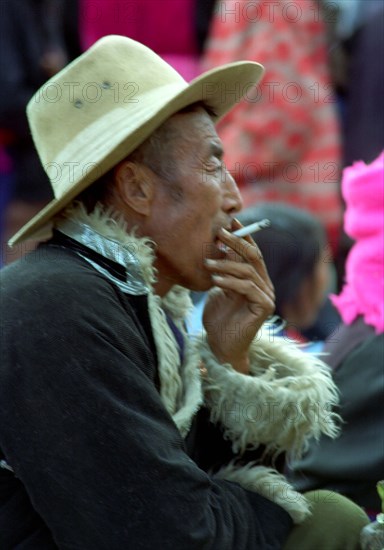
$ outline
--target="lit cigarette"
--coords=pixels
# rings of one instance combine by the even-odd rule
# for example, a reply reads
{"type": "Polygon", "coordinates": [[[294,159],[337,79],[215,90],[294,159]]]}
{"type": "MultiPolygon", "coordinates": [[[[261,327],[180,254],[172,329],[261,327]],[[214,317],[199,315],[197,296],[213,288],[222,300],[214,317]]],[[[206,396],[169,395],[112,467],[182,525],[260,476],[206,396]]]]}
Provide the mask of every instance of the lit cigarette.
{"type": "Polygon", "coordinates": [[[249,225],[241,228],[233,232],[233,235],[240,237],[243,237],[249,235],[267,227],[271,225],[270,220],[268,219],[264,219],[259,222],[256,222],[249,225]]]}

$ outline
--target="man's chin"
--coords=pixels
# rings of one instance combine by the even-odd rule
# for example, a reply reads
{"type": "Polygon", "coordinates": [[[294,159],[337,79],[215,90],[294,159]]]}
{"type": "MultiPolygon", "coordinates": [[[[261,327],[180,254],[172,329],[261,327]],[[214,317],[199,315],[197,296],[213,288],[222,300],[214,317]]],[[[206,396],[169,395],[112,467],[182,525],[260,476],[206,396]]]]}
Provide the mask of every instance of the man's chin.
{"type": "Polygon", "coordinates": [[[210,274],[208,277],[203,279],[203,278],[199,281],[195,281],[188,286],[188,287],[190,291],[199,292],[204,292],[208,291],[212,288],[213,288],[214,284],[212,280],[210,274]]]}

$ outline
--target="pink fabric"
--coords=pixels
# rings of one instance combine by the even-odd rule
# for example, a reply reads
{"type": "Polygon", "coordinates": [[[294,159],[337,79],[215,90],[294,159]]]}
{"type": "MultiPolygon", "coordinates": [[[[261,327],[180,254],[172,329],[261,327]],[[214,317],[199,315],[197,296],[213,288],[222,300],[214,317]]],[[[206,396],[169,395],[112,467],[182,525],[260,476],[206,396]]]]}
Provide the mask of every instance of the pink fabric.
{"type": "Polygon", "coordinates": [[[346,204],[346,209],[344,223],[346,233],[356,241],[349,253],[346,264],[346,282],[339,296],[331,296],[332,301],[346,324],[350,324],[361,314],[364,318],[366,323],[374,327],[377,333],[384,333],[384,151],[375,161],[368,165],[360,161],[345,169],[343,173],[342,186],[342,191],[346,204]]]}
{"type": "Polygon", "coordinates": [[[194,27],[194,20],[195,0],[189,0],[125,0],[81,0],[80,19],[82,43],[85,50],[101,37],[110,34],[117,34],[129,37],[143,43],[169,62],[187,81],[198,75],[198,53],[194,27]]]}
{"type": "Polygon", "coordinates": [[[161,54],[161,57],[167,62],[188,82],[192,80],[197,77],[200,73],[200,65],[199,61],[197,57],[188,55],[168,54],[161,54]]]}

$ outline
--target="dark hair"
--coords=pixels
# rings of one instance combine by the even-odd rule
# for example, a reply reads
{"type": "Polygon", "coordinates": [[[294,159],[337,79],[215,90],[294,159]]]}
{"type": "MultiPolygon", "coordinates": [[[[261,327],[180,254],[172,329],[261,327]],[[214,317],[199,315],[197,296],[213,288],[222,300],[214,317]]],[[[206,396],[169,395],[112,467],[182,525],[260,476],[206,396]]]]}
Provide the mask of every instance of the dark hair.
{"type": "Polygon", "coordinates": [[[326,240],[324,228],[314,216],[307,212],[283,203],[260,203],[243,210],[237,217],[244,226],[267,217],[271,221],[271,226],[252,235],[263,255],[271,280],[275,287],[276,303],[276,314],[282,316],[282,304],[292,303],[295,299],[301,283],[307,278],[312,276],[316,265],[326,244],[326,240]]]}

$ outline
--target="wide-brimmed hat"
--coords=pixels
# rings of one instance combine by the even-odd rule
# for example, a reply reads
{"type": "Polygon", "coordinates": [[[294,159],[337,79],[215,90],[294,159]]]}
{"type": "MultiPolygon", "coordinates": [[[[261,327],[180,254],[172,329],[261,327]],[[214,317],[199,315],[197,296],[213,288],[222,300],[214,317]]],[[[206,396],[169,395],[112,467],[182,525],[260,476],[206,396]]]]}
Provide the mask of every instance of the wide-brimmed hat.
{"type": "Polygon", "coordinates": [[[127,37],[112,35],[100,39],[92,47],[43,85],[28,103],[27,114],[34,142],[42,164],[50,180],[55,198],[10,239],[10,246],[31,238],[42,238],[49,234],[52,218],[86,188],[132,152],[164,122],[172,115],[195,102],[204,102],[215,113],[214,120],[218,119],[234,106],[260,80],[264,68],[256,62],[241,61],[216,68],[187,83],[173,68],[147,47],[127,37]]]}

